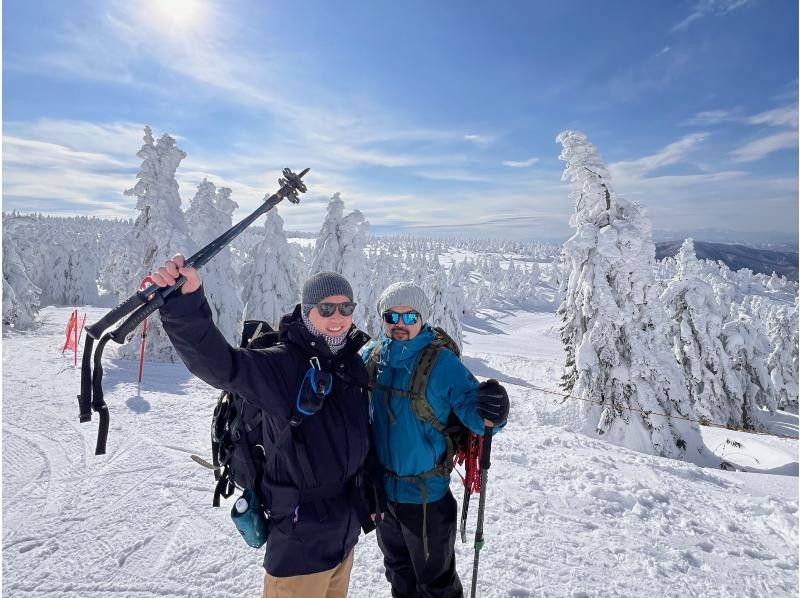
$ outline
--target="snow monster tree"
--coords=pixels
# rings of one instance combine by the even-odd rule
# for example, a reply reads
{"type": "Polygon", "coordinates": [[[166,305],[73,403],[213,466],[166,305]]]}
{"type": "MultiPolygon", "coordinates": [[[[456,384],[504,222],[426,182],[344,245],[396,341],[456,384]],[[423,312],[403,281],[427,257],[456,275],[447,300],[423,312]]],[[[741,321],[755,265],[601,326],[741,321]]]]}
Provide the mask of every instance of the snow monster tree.
{"type": "Polygon", "coordinates": [[[564,148],[559,158],[566,162],[562,180],[572,182],[575,207],[570,223],[576,230],[562,248],[562,302],[557,312],[562,320],[561,333],[567,356],[562,385],[570,394],[585,401],[583,410],[587,430],[635,450],[673,458],[683,458],[687,453],[704,450],[698,426],[685,418],[694,418],[683,374],[668,345],[664,310],[660,305],[653,273],[655,250],[649,221],[638,207],[616,196],[609,183],[609,177],[598,151],[582,132],[564,131],[556,139],[564,148]]]}

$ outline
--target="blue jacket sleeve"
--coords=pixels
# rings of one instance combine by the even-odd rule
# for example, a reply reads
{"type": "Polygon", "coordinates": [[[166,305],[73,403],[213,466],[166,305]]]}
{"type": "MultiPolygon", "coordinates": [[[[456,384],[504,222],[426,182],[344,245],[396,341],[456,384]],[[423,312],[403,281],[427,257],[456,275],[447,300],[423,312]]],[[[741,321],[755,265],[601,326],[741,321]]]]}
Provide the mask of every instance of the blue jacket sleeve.
{"type": "Polygon", "coordinates": [[[242,349],[231,347],[213,322],[210,308],[201,288],[192,294],[170,297],[160,311],[163,326],[177,352],[190,372],[210,385],[239,395],[272,415],[289,417],[291,412],[290,387],[284,375],[285,352],[273,348],[261,350],[242,349]]]}
{"type": "MultiPolygon", "coordinates": [[[[454,354],[449,351],[442,351],[432,372],[428,387],[437,389],[446,388],[450,407],[456,414],[463,424],[476,434],[483,435],[485,430],[483,420],[476,411],[478,381],[473,375],[454,354]]],[[[493,434],[497,433],[504,425],[494,427],[493,434]]]]}

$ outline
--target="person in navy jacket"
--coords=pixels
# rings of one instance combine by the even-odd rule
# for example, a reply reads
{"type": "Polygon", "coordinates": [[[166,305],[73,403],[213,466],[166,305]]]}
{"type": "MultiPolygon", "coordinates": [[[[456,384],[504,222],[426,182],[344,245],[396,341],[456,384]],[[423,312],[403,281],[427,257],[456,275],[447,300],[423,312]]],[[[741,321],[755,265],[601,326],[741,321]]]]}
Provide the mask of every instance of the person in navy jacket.
{"type": "Polygon", "coordinates": [[[353,292],[349,282],[340,275],[324,271],[309,278],[304,285],[301,303],[280,321],[280,344],[264,349],[243,349],[230,346],[213,322],[197,270],[183,267],[184,257],[177,255],[151,276],[159,286],[171,286],[180,274],[187,278],[180,295],[172,295],[161,309],[162,324],[179,355],[191,372],[214,387],[238,394],[261,409],[268,434],[273,439],[288,426],[299,404],[307,375],[320,371],[332,374],[330,392],[315,408],[305,403],[303,423],[291,429],[294,448],[267,455],[264,480],[260,489],[269,515],[264,566],[266,570],[264,596],[323,596],[339,598],[347,595],[354,548],[364,520],[368,523],[367,503],[362,498],[360,483],[370,448],[366,370],[358,351],[369,338],[352,324],[353,292]],[[301,447],[308,458],[303,461],[299,455],[301,447]],[[313,494],[313,500],[303,500],[313,494]]]}
{"type": "Polygon", "coordinates": [[[508,417],[509,400],[505,389],[494,380],[479,383],[453,352],[446,349],[440,351],[430,372],[424,396],[440,426],[422,420],[412,407],[410,396],[410,382],[422,350],[435,340],[436,333],[427,320],[431,313],[430,302],[422,288],[415,284],[402,282],[388,286],[379,298],[378,309],[384,320],[384,333],[360,351],[366,364],[377,358],[376,368],[367,367],[371,375],[370,415],[374,450],[385,471],[384,486],[388,502],[384,513],[378,514],[377,539],[384,556],[386,576],[391,584],[393,597],[458,597],[464,594],[455,566],[454,546],[456,534],[457,504],[449,489],[450,471],[444,464],[448,445],[440,427],[446,425],[451,412],[474,433],[484,434],[484,419],[493,423],[496,430],[504,425],[508,417]]]}

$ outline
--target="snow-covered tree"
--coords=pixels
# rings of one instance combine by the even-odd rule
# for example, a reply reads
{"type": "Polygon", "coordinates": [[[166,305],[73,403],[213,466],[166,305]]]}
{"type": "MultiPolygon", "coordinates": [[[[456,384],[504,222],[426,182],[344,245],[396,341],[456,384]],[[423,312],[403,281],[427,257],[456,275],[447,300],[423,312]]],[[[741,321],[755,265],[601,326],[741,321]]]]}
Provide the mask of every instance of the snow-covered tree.
{"type": "Polygon", "coordinates": [[[765,408],[771,413],[777,409],[777,396],[767,368],[767,358],[770,352],[769,341],[759,328],[758,323],[740,304],[734,304],[731,309],[731,317],[724,325],[722,331],[723,342],[727,352],[731,356],[733,369],[742,389],[741,416],[738,426],[750,429],[759,429],[763,427],[760,415],[761,408],[765,408]]]}
{"type": "Polygon", "coordinates": [[[373,278],[367,267],[366,252],[366,247],[369,224],[360,211],[354,210],[340,221],[337,233],[340,257],[336,270],[350,282],[354,293],[354,300],[357,304],[353,319],[354,323],[372,335],[375,331],[378,320],[375,308],[380,292],[373,283],[373,278]]]}
{"type": "MultiPolygon", "coordinates": [[[[136,209],[140,211],[133,228],[119,244],[120,252],[114,259],[112,266],[116,283],[113,289],[122,301],[135,292],[141,281],[148,273],[156,270],[177,253],[189,255],[194,252],[195,246],[190,237],[183,212],[175,172],[186,154],[178,148],[173,138],[166,133],[155,143],[150,127],[145,127],[144,144],[137,154],[143,161],[134,187],[125,191],[125,195],[137,197],[136,209]]],[[[178,361],[177,356],[158,318],[151,318],[148,327],[147,358],[154,361],[178,361]]],[[[120,356],[132,359],[138,357],[138,343],[128,343],[121,348],[120,356]]]]}
{"type": "Polygon", "coordinates": [[[683,375],[668,346],[665,317],[654,286],[655,249],[649,221],[638,207],[617,196],[610,186],[606,169],[598,152],[582,132],[564,131],[556,139],[564,146],[560,158],[566,162],[563,179],[572,182],[576,210],[570,222],[577,232],[563,245],[564,264],[563,301],[557,312],[563,322],[561,331],[567,358],[562,388],[584,400],[588,426],[613,441],[635,449],[670,457],[681,457],[688,451],[701,450],[703,446],[698,427],[685,419],[693,415],[683,375]]]}
{"type": "Polygon", "coordinates": [[[778,397],[778,406],[782,409],[798,413],[798,366],[800,362],[798,358],[798,347],[800,343],[798,336],[798,303],[797,298],[793,307],[782,305],[775,306],[770,312],[767,322],[767,329],[771,346],[771,352],[767,359],[767,366],[778,397]]]}
{"type": "Polygon", "coordinates": [[[341,251],[339,239],[339,228],[343,218],[344,204],[338,192],[331,197],[327,209],[326,216],[316,241],[312,260],[309,271],[309,275],[325,271],[337,272],[341,257],[341,251]]]}
{"type": "MultiPolygon", "coordinates": [[[[439,275],[426,276],[422,283],[431,302],[432,310],[430,321],[435,325],[441,326],[456,343],[461,348],[463,344],[463,334],[462,321],[464,313],[465,299],[464,291],[453,276],[444,274],[440,271],[439,275]]],[[[436,272],[435,265],[432,271],[436,272]]]]}
{"type": "Polygon", "coordinates": [[[47,267],[41,270],[42,303],[49,304],[73,306],[89,304],[95,304],[98,298],[97,278],[98,274],[98,265],[95,257],[83,244],[77,243],[71,246],[64,244],[69,242],[68,238],[61,236],[61,240],[48,243],[48,252],[47,267]]]}
{"type": "MultiPolygon", "coordinates": [[[[240,328],[241,302],[238,289],[239,285],[231,266],[230,247],[225,247],[209,262],[203,268],[201,273],[204,291],[212,311],[212,317],[220,330],[230,343],[235,343],[240,328]]],[[[231,226],[233,210],[238,206],[230,197],[230,189],[225,188],[218,191],[213,183],[204,178],[192,200],[186,214],[187,225],[197,246],[204,246],[216,238],[231,226]]]]}
{"type": "Polygon", "coordinates": [[[661,297],[672,326],[670,335],[676,359],[683,369],[690,397],[696,414],[703,420],[714,424],[737,427],[741,426],[743,392],[738,378],[733,371],[731,359],[721,341],[722,327],[730,308],[719,304],[712,288],[702,277],[702,267],[695,254],[692,239],[686,239],[675,258],[676,268],[675,277],[669,281],[661,297]]]}
{"type": "Polygon", "coordinates": [[[34,284],[26,271],[25,266],[19,254],[12,234],[5,230],[2,241],[3,254],[2,259],[3,285],[3,325],[19,329],[25,328],[31,325],[34,321],[39,309],[41,289],[34,284]]]}
{"type": "Polygon", "coordinates": [[[354,323],[374,335],[379,331],[379,322],[374,312],[380,290],[376,289],[376,279],[367,267],[366,245],[369,225],[360,211],[356,210],[344,217],[344,204],[339,193],[335,193],[328,204],[327,213],[315,245],[309,275],[324,271],[330,271],[342,274],[351,284],[357,306],[354,316],[354,323]]]}
{"type": "Polygon", "coordinates": [[[242,287],[242,300],[245,307],[244,319],[253,319],[266,321],[276,329],[281,316],[291,311],[300,299],[300,265],[296,251],[288,242],[285,236],[282,219],[278,213],[277,208],[272,208],[266,215],[263,240],[253,249],[249,260],[243,266],[240,276],[242,287]]]}

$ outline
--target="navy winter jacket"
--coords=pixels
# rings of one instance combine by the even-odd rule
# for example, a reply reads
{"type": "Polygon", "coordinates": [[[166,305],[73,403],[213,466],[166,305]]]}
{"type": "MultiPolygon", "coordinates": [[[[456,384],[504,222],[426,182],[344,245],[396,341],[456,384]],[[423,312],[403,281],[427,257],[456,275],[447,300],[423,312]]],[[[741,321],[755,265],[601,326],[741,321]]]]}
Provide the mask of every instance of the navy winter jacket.
{"type": "MultiPolygon", "coordinates": [[[[321,487],[355,480],[366,461],[370,444],[366,369],[357,352],[369,337],[353,327],[344,347],[334,356],[322,338],[311,334],[302,321],[299,305],[281,320],[279,329],[281,344],[264,349],[244,349],[231,347],[212,321],[211,312],[202,289],[193,293],[170,298],[161,309],[162,323],[178,354],[192,373],[212,386],[237,394],[260,408],[266,416],[267,431],[272,441],[288,425],[303,378],[310,366],[309,358],[317,356],[324,371],[335,373],[332,390],[319,412],[305,418],[295,432],[295,440],[304,442],[313,474],[321,487]]],[[[359,519],[355,510],[360,492],[352,488],[339,496],[323,499],[326,515],[322,522],[314,503],[302,503],[296,513],[271,513],[264,565],[270,575],[282,577],[313,573],[328,570],[340,564],[354,546],[360,531],[359,519]]],[[[291,447],[268,456],[265,471],[270,481],[261,491],[268,498],[271,483],[303,489],[308,487],[295,449],[291,447]]]]}

